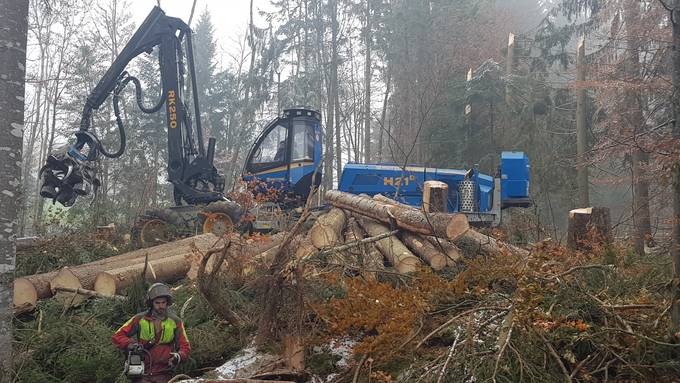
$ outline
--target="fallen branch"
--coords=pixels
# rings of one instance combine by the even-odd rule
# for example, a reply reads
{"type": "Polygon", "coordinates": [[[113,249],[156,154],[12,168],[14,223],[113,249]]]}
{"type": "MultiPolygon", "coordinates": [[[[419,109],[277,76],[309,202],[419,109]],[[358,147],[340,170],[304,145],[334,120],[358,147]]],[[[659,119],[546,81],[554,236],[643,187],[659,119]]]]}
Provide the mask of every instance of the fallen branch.
{"type": "Polygon", "coordinates": [[[389,232],[380,234],[375,236],[366,238],[348,243],[329,249],[323,250],[318,250],[310,254],[306,257],[300,261],[304,261],[320,256],[326,256],[357,247],[366,244],[379,241],[379,240],[390,237],[397,234],[399,230],[394,230],[389,232]]]}
{"type": "Polygon", "coordinates": [[[505,350],[510,342],[514,326],[511,323],[506,337],[501,347],[497,356],[496,360],[492,377],[492,381],[495,383],[496,381],[496,377],[500,362],[500,361],[505,350]]]}
{"type": "Polygon", "coordinates": [[[447,366],[453,355],[455,349],[458,343],[459,337],[460,337],[460,333],[458,333],[455,338],[454,342],[450,348],[446,359],[439,374],[439,376],[437,380],[437,383],[441,383],[446,371],[447,366]]]}
{"type": "Polygon", "coordinates": [[[491,310],[502,310],[507,311],[512,307],[488,306],[474,308],[463,312],[453,317],[438,327],[423,338],[414,349],[418,349],[421,346],[431,337],[435,335],[442,330],[452,324],[455,320],[459,318],[470,314],[478,311],[491,310]]]}
{"type": "Polygon", "coordinates": [[[560,367],[562,371],[566,378],[567,382],[572,382],[572,378],[570,373],[569,373],[561,359],[555,350],[550,343],[542,334],[537,332],[537,333],[543,342],[544,344],[549,350],[551,354],[560,367]]]}
{"type": "Polygon", "coordinates": [[[613,266],[611,265],[584,265],[580,266],[577,266],[573,267],[566,271],[552,276],[547,279],[556,279],[570,274],[577,271],[591,269],[599,269],[612,272],[613,266]]]}

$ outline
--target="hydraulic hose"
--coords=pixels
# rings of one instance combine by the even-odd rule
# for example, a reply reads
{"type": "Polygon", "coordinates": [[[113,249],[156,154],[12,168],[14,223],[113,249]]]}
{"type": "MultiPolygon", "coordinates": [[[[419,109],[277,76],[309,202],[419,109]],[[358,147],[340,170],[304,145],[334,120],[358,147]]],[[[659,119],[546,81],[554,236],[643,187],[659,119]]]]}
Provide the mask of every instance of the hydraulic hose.
{"type": "Polygon", "coordinates": [[[165,94],[163,93],[157,103],[153,106],[149,108],[144,106],[141,85],[140,81],[135,77],[130,75],[125,71],[121,76],[122,79],[114,90],[113,97],[113,107],[120,138],[120,147],[115,153],[111,153],[106,150],[100,142],[98,144],[99,149],[103,155],[109,158],[115,158],[119,157],[124,153],[126,146],[126,136],[123,122],[120,113],[119,100],[120,94],[129,82],[133,82],[135,86],[135,94],[137,104],[141,111],[147,114],[155,113],[161,108],[165,101],[165,94]]]}

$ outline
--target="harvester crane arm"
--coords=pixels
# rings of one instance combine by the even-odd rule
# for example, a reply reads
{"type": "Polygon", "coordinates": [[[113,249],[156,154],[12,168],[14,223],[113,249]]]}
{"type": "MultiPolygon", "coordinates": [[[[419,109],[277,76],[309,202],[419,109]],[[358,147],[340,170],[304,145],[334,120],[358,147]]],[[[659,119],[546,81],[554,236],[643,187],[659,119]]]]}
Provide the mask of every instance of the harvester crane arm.
{"type": "Polygon", "coordinates": [[[119,95],[129,82],[134,82],[137,104],[144,113],[158,112],[165,104],[168,141],[168,179],[174,186],[175,204],[200,204],[223,200],[224,179],[213,166],[215,138],[209,138],[207,153],[204,145],[195,75],[191,28],[180,19],[168,16],[158,7],[154,7],[89,95],[83,108],[79,130],[75,133],[76,141],[65,154],[50,155],[45,166],[40,170],[43,183],[41,195],[70,207],[79,195],[88,194],[91,187],[97,188],[99,183],[92,165],[100,154],[110,158],[120,157],[125,152],[126,136],[118,105],[119,95]],[[141,85],[138,79],[128,74],[125,70],[130,61],[143,53],[150,53],[156,46],[159,50],[159,62],[161,74],[162,92],[160,99],[154,106],[147,108],[142,103],[141,85]],[[113,94],[113,105],[120,137],[120,146],[116,152],[108,152],[98,138],[90,129],[93,111],[99,109],[109,96],[113,94]],[[195,122],[195,133],[192,129],[192,118],[183,99],[185,69],[184,60],[186,54],[191,81],[195,122]]]}

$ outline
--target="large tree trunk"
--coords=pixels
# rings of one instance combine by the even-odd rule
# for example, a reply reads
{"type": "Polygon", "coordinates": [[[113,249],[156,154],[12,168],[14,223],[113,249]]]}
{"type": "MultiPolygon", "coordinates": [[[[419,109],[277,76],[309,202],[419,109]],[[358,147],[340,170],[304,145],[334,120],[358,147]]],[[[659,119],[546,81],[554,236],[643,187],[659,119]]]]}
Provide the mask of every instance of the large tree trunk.
{"type": "MultiPolygon", "coordinates": [[[[648,155],[644,153],[642,148],[636,146],[632,149],[631,158],[633,193],[633,210],[632,215],[635,228],[635,249],[640,254],[644,254],[644,242],[645,236],[651,234],[651,223],[649,201],[649,181],[645,175],[648,155]]],[[[626,41],[627,46],[625,61],[626,75],[632,81],[639,80],[642,76],[640,63],[641,41],[638,37],[641,18],[639,4],[629,1],[624,3],[624,10],[626,41]]],[[[622,114],[623,120],[630,123],[629,130],[632,138],[646,130],[646,123],[643,113],[643,108],[639,90],[632,87],[624,88],[625,96],[625,108],[622,114]]]]}
{"type": "MultiPolygon", "coordinates": [[[[376,246],[395,269],[401,273],[408,273],[416,271],[421,262],[400,240],[394,237],[389,237],[376,241],[376,246]]],[[[387,227],[379,223],[369,219],[361,219],[360,224],[370,236],[375,236],[386,233],[390,231],[387,227]]]]}
{"type": "MultiPolygon", "coordinates": [[[[144,262],[105,271],[115,280],[117,294],[121,292],[126,288],[134,284],[137,279],[141,277],[146,265],[146,272],[143,277],[150,282],[170,282],[178,280],[185,277],[191,266],[190,254],[180,254],[169,257],[149,261],[147,266],[144,262]]],[[[85,289],[94,290],[96,275],[84,274],[77,270],[73,270],[85,289]]]]}
{"type": "MultiPolygon", "coordinates": [[[[195,247],[199,252],[204,252],[211,248],[217,243],[219,239],[210,233],[197,236],[184,239],[174,242],[138,250],[107,258],[94,262],[71,267],[71,269],[82,281],[83,287],[87,289],[93,289],[96,275],[101,272],[122,268],[127,266],[143,264],[147,256],[149,261],[153,261],[161,259],[173,257],[178,255],[187,256],[192,254],[195,247]]],[[[35,287],[39,299],[47,298],[53,295],[50,289],[50,281],[59,271],[44,273],[24,277],[31,282],[35,287]]]]}
{"type": "MultiPolygon", "coordinates": [[[[680,1],[676,0],[670,19],[675,21],[672,24],[672,46],[671,55],[672,59],[671,72],[673,88],[673,96],[672,101],[674,121],[673,122],[673,137],[676,141],[680,140],[680,1]]],[[[676,281],[680,279],[680,160],[676,159],[671,168],[672,193],[673,197],[672,230],[672,239],[671,254],[674,266],[674,277],[676,281]]],[[[680,329],[680,284],[674,282],[671,293],[671,300],[672,304],[670,334],[676,334],[680,329]]]]}
{"type": "Polygon", "coordinates": [[[12,293],[16,254],[15,240],[17,229],[17,210],[20,205],[21,167],[24,114],[24,100],[27,30],[28,0],[0,0],[0,83],[0,155],[0,227],[0,372],[0,381],[9,381],[12,369],[11,361],[12,347],[12,316],[13,312],[12,293]]]}
{"type": "Polygon", "coordinates": [[[397,227],[418,233],[456,240],[460,237],[470,228],[466,216],[462,214],[427,213],[414,209],[401,206],[388,205],[374,200],[372,198],[359,196],[334,190],[326,192],[325,197],[328,202],[337,207],[352,211],[358,214],[375,219],[388,225],[394,223],[397,227]]]}

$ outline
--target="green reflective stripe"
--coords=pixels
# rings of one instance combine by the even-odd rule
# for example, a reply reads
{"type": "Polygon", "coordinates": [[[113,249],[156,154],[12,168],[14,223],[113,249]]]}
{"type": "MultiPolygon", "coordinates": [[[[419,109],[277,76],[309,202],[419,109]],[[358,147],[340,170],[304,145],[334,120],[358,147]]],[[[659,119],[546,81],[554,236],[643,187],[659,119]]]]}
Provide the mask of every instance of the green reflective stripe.
{"type": "Polygon", "coordinates": [[[140,325],[140,330],[139,337],[140,341],[142,340],[147,341],[151,341],[155,339],[155,334],[153,324],[152,322],[142,318],[139,323],[140,325]]]}
{"type": "MultiPolygon", "coordinates": [[[[167,318],[161,322],[161,328],[162,328],[160,340],[159,339],[158,344],[165,344],[170,343],[174,341],[174,335],[176,327],[177,327],[175,321],[169,318],[167,318]]],[[[153,322],[144,318],[142,318],[139,323],[140,323],[140,330],[139,339],[146,341],[151,341],[155,340],[155,334],[153,322]]]]}
{"type": "Polygon", "coordinates": [[[162,323],[162,330],[163,328],[161,339],[159,343],[164,344],[174,342],[174,335],[176,327],[175,321],[167,317],[162,323]]]}

